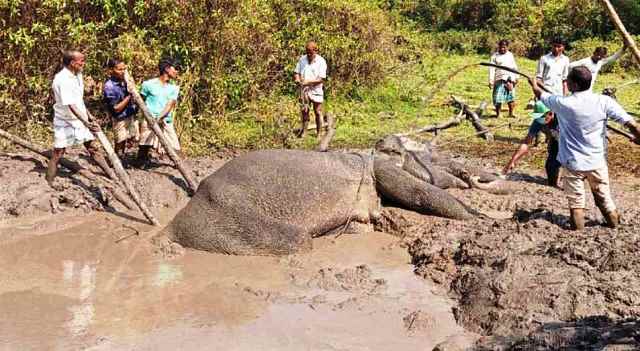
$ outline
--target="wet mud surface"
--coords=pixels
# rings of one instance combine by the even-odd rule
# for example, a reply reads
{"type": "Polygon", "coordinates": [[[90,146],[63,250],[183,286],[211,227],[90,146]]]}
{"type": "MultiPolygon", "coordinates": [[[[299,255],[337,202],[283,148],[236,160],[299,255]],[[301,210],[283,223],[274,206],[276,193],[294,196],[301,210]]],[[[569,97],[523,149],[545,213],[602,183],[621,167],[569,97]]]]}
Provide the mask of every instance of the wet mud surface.
{"type": "MultiPolygon", "coordinates": [[[[638,321],[640,310],[640,260],[637,252],[640,242],[640,180],[616,170],[612,183],[614,198],[621,211],[623,224],[618,230],[601,227],[602,218],[588,195],[587,229],[579,234],[568,230],[568,211],[563,191],[546,186],[540,172],[527,170],[510,176],[521,188],[512,195],[494,195],[478,190],[448,190],[452,194],[487,217],[464,222],[421,215],[386,204],[374,233],[317,238],[311,253],[283,257],[234,257],[187,250],[166,257],[148,240],[156,232],[138,212],[127,210],[115,200],[102,197],[75,175],[61,172],[62,190],[51,190],[44,181],[44,164],[23,154],[4,154],[0,156],[0,179],[5,187],[0,194],[0,314],[0,343],[6,350],[131,350],[219,349],[250,350],[432,350],[474,349],[479,350],[630,350],[640,348],[638,321]]],[[[178,173],[170,167],[160,165],[148,171],[131,170],[130,174],[149,207],[165,224],[188,200],[178,173]]],[[[220,167],[225,160],[198,159],[188,161],[198,181],[220,167]]],[[[491,168],[487,161],[475,159],[467,161],[491,168]]]]}
{"type": "MultiPolygon", "coordinates": [[[[80,177],[63,173],[59,180],[63,190],[50,190],[43,179],[43,165],[15,154],[0,157],[1,180],[10,187],[2,193],[3,201],[0,211],[0,297],[0,350],[302,350],[426,350],[456,335],[465,335],[463,328],[456,323],[452,310],[454,304],[443,289],[415,275],[406,248],[398,245],[398,238],[384,233],[346,234],[315,239],[310,253],[281,257],[252,257],[228,256],[183,249],[167,253],[149,240],[159,229],[147,225],[139,212],[127,210],[116,201],[106,206],[92,190],[79,187],[80,177]],[[53,209],[50,200],[64,197],[75,201],[60,201],[53,209]]],[[[162,223],[168,222],[189,199],[180,185],[179,174],[170,167],[160,166],[147,171],[132,170],[130,174],[148,205],[162,223]]],[[[189,160],[189,165],[199,180],[221,166],[225,160],[189,160]]]]}
{"type": "Polygon", "coordinates": [[[613,194],[623,218],[623,225],[615,230],[602,227],[603,219],[590,198],[588,204],[587,229],[580,233],[569,230],[568,208],[562,191],[542,184],[542,178],[516,173],[511,178],[521,184],[520,190],[513,195],[499,196],[473,191],[452,191],[458,198],[491,217],[497,218],[462,222],[436,218],[427,218],[398,208],[386,208],[379,228],[400,236],[412,256],[417,274],[446,288],[458,304],[454,309],[456,320],[468,330],[486,336],[477,343],[477,350],[535,350],[560,349],[567,350],[636,349],[640,348],[640,333],[636,327],[640,312],[640,261],[637,251],[640,240],[639,180],[633,177],[612,179],[613,194]]]}

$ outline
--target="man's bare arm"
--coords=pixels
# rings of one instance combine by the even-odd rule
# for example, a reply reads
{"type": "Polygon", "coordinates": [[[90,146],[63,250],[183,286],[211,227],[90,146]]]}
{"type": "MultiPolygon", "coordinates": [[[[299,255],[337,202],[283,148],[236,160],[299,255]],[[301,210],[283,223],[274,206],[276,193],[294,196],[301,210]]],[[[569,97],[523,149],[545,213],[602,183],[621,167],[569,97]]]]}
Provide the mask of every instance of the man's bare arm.
{"type": "Polygon", "coordinates": [[[91,121],[88,112],[86,115],[79,112],[80,110],[78,107],[73,104],[68,105],[68,106],[73,115],[75,115],[78,119],[82,120],[83,119],[89,121],[89,127],[88,127],[92,132],[96,132],[100,131],[100,127],[95,121],[91,121]]]}
{"type": "Polygon", "coordinates": [[[533,143],[533,138],[529,135],[527,135],[512,156],[511,159],[507,165],[503,170],[503,174],[506,174],[512,171],[516,166],[518,161],[529,152],[529,145],[533,143]]]}
{"type": "Polygon", "coordinates": [[[131,95],[127,95],[123,100],[113,106],[113,108],[116,113],[120,113],[125,110],[129,103],[131,98],[131,95]]]}
{"type": "Polygon", "coordinates": [[[164,122],[164,118],[173,110],[176,105],[176,100],[172,100],[168,103],[167,103],[161,113],[160,113],[158,118],[159,122],[165,123],[164,122]]]}
{"type": "Polygon", "coordinates": [[[529,82],[532,88],[534,94],[538,100],[541,96],[543,92],[543,91],[540,87],[537,79],[528,79],[529,82]]]}
{"type": "Polygon", "coordinates": [[[638,123],[634,121],[630,121],[625,124],[625,125],[631,132],[635,137],[636,138],[632,141],[635,143],[639,145],[640,145],[640,127],[638,123]]]}

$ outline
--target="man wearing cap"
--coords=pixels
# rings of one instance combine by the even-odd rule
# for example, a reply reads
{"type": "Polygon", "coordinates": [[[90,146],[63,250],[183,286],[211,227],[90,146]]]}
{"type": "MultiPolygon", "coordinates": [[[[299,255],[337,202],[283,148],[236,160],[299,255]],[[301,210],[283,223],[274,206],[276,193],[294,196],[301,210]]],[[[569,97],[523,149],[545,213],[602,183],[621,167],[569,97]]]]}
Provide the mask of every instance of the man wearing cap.
{"type": "MultiPolygon", "coordinates": [[[[156,120],[164,135],[171,147],[179,154],[181,149],[178,137],[174,127],[174,121],[173,114],[177,101],[179,93],[179,89],[177,85],[171,83],[171,80],[175,80],[178,76],[178,72],[172,60],[161,60],[158,66],[160,76],[143,82],[140,93],[144,100],[147,107],[156,120]]],[[[148,166],[150,159],[149,151],[153,148],[160,152],[163,150],[156,135],[144,119],[141,124],[141,137],[138,158],[139,165],[143,167],[148,166]]]]}
{"type": "Polygon", "coordinates": [[[593,55],[590,57],[576,61],[570,63],[570,69],[576,67],[583,66],[589,69],[592,75],[592,79],[591,83],[590,90],[592,90],[599,72],[603,66],[611,64],[618,60],[623,54],[626,48],[626,41],[622,48],[613,55],[606,57],[608,51],[606,47],[597,47],[594,51],[593,55]]]}
{"type": "Polygon", "coordinates": [[[533,119],[526,136],[512,156],[511,159],[503,171],[504,174],[511,172],[515,167],[519,160],[528,153],[529,147],[534,141],[536,136],[541,132],[546,135],[548,155],[545,164],[548,185],[556,187],[560,187],[559,181],[559,177],[561,165],[557,159],[558,151],[558,140],[559,136],[558,123],[552,111],[544,105],[541,101],[537,101],[534,106],[534,110],[530,115],[533,119]]]}
{"type": "Polygon", "coordinates": [[[318,137],[320,137],[324,121],[322,107],[324,99],[323,82],[327,74],[327,65],[325,59],[318,54],[318,45],[313,41],[309,41],[306,45],[305,49],[306,53],[300,57],[298,62],[294,71],[294,81],[300,85],[302,109],[301,111],[302,123],[301,129],[298,134],[299,137],[304,136],[309,120],[309,103],[313,104],[314,113],[316,121],[316,128],[318,137]]]}
{"type": "Polygon", "coordinates": [[[537,66],[536,79],[538,80],[538,84],[542,85],[552,92],[555,95],[565,96],[568,92],[566,80],[569,72],[569,67],[570,61],[568,57],[563,54],[565,48],[564,41],[560,38],[555,38],[552,42],[552,48],[550,53],[541,57],[537,66]]]}
{"type": "Polygon", "coordinates": [[[108,174],[110,173],[109,167],[100,149],[99,143],[95,140],[92,131],[96,132],[100,130],[100,126],[92,122],[88,128],[79,118],[83,117],[89,121],[89,114],[84,102],[84,86],[82,72],[85,62],[85,55],[78,51],[72,50],[63,52],[63,68],[55,75],[52,86],[55,102],[53,107],[54,113],[53,125],[54,129],[54,150],[49,161],[45,180],[52,186],[57,173],[57,166],[67,147],[79,144],[83,144],[95,162],[108,174]]]}
{"type": "Polygon", "coordinates": [[[556,114],[560,132],[558,160],[567,171],[564,177],[564,190],[567,195],[570,211],[571,227],[576,230],[584,230],[585,222],[584,212],[586,207],[585,185],[583,181],[588,180],[596,204],[605,219],[607,226],[614,228],[619,224],[619,214],[611,196],[606,155],[606,125],[609,118],[627,127],[634,135],[633,143],[640,144],[640,128],[616,101],[607,96],[593,93],[590,89],[592,78],[591,73],[587,67],[576,67],[569,72],[567,83],[572,95],[564,97],[543,92],[535,80],[529,80],[536,97],[556,114]]]}
{"type": "MultiPolygon", "coordinates": [[[[493,92],[492,97],[496,112],[497,119],[500,115],[501,108],[503,103],[507,103],[509,110],[509,117],[514,117],[515,101],[515,86],[517,83],[517,75],[513,73],[500,69],[489,67],[489,87],[493,92]]],[[[517,70],[517,66],[513,54],[508,50],[509,44],[508,40],[503,39],[498,42],[498,51],[492,55],[490,62],[499,65],[517,70]]]]}

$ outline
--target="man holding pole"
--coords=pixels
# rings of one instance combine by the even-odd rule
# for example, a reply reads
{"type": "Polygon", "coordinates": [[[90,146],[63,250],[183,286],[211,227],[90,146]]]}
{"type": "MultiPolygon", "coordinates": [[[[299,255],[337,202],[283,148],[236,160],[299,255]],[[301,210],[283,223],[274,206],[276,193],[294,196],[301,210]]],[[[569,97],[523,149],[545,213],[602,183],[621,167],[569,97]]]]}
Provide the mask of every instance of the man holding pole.
{"type": "MultiPolygon", "coordinates": [[[[156,120],[162,131],[165,138],[172,149],[179,153],[181,148],[177,134],[174,127],[174,121],[173,114],[177,101],[179,93],[179,89],[177,85],[171,83],[171,80],[175,80],[178,76],[178,72],[173,61],[167,59],[160,61],[158,66],[159,72],[159,76],[153,79],[148,80],[143,83],[139,94],[144,98],[146,106],[156,120]]],[[[158,138],[151,129],[146,120],[143,120],[141,127],[141,137],[138,158],[139,165],[144,166],[148,165],[150,158],[150,152],[153,147],[160,152],[162,150],[158,138]]]]}
{"type": "Polygon", "coordinates": [[[569,202],[571,226],[574,230],[584,230],[585,222],[584,212],[586,205],[584,181],[588,180],[596,204],[605,219],[607,226],[614,228],[619,224],[619,214],[611,196],[606,155],[606,125],[609,118],[625,125],[634,135],[633,143],[640,144],[640,128],[616,101],[607,96],[591,93],[590,88],[592,79],[591,72],[585,67],[576,67],[570,71],[567,81],[568,88],[573,94],[567,97],[546,93],[538,85],[537,80],[529,80],[536,97],[557,114],[560,132],[558,160],[567,171],[564,177],[564,188],[569,202]]]}
{"type": "Polygon", "coordinates": [[[85,56],[79,51],[72,50],[63,52],[63,68],[55,75],[52,86],[55,102],[53,107],[54,111],[53,125],[54,129],[54,150],[49,162],[46,177],[47,182],[53,187],[53,182],[56,176],[58,164],[67,147],[83,143],[93,159],[107,174],[113,174],[101,152],[98,142],[93,139],[92,131],[100,131],[100,126],[92,122],[88,129],[79,118],[89,119],[89,115],[84,102],[84,86],[82,72],[85,62],[85,56]]]}

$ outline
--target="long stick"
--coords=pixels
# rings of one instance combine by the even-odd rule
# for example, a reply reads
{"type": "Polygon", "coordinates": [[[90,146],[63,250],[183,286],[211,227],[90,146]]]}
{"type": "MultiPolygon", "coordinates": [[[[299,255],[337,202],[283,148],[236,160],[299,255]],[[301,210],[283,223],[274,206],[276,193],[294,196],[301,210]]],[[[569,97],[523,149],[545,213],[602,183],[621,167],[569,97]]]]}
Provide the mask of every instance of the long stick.
{"type": "MultiPolygon", "coordinates": [[[[107,154],[116,173],[125,187],[125,188],[134,201],[148,220],[154,225],[158,226],[160,224],[142,201],[139,195],[133,186],[128,175],[122,166],[120,160],[114,151],[108,139],[101,129],[96,132],[91,131],[94,136],[99,140],[107,154]]],[[[86,116],[80,114],[76,117],[89,129],[91,124],[88,120],[86,116]]]]}
{"type": "MultiPolygon", "coordinates": [[[[485,66],[492,67],[507,71],[524,77],[530,80],[532,79],[530,75],[524,73],[514,69],[504,66],[491,63],[483,62],[479,65],[485,66]]],[[[542,85],[539,85],[540,89],[548,93],[551,93],[547,88],[542,85]]]]}
{"type": "Polygon", "coordinates": [[[608,13],[610,18],[622,36],[624,41],[631,50],[637,61],[640,65],[640,51],[637,46],[632,36],[628,32],[625,27],[618,15],[615,9],[612,5],[609,0],[599,0],[606,9],[608,13]]]}
{"type": "Polygon", "coordinates": [[[160,143],[184,178],[190,190],[191,195],[195,193],[197,187],[190,174],[184,166],[175,151],[170,145],[147,106],[137,90],[135,83],[127,71],[125,71],[125,79],[127,86],[135,101],[140,108],[146,121],[149,126],[159,139],[160,143]]]}
{"type": "MultiPolygon", "coordinates": [[[[479,65],[485,66],[489,66],[497,68],[511,72],[522,76],[528,79],[532,78],[528,75],[511,68],[503,66],[490,63],[484,63],[484,62],[479,65]]],[[[622,135],[626,137],[630,140],[635,140],[632,134],[626,132],[611,126],[607,125],[608,129],[618,134],[622,135]]],[[[538,85],[541,89],[548,93],[552,93],[542,85],[538,85]]],[[[637,49],[635,46],[635,43],[632,42],[627,45],[632,46],[637,49]]],[[[622,30],[624,30],[624,27],[620,21],[620,25],[622,26],[622,30]]],[[[640,56],[637,56],[639,62],[640,64],[640,56]]],[[[608,0],[600,0],[603,1],[608,3],[608,0]]],[[[615,12],[611,6],[611,10],[615,12]]],[[[629,40],[633,40],[632,38],[629,40]]],[[[619,17],[618,20],[619,22],[619,17]]]]}
{"type": "MultiPolygon", "coordinates": [[[[96,183],[97,187],[103,187],[108,189],[116,199],[126,206],[128,209],[132,210],[136,207],[127,196],[123,194],[107,179],[97,177],[94,173],[78,164],[63,157],[61,157],[59,163],[64,167],[83,176],[88,180],[96,183]]],[[[0,130],[0,137],[3,137],[12,142],[18,145],[44,157],[49,159],[53,156],[51,150],[45,150],[41,147],[28,141],[13,135],[1,129],[0,130]]]]}

